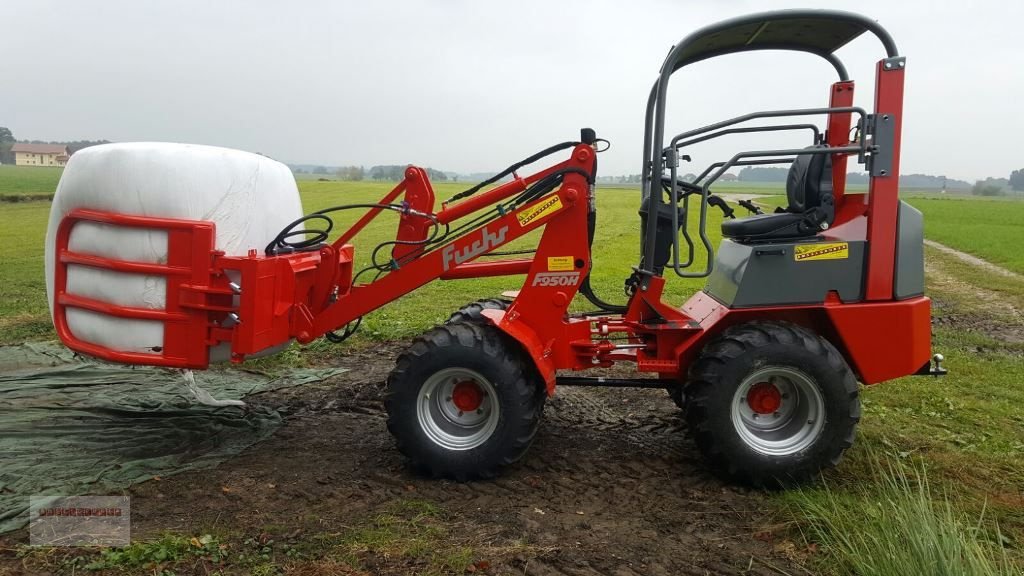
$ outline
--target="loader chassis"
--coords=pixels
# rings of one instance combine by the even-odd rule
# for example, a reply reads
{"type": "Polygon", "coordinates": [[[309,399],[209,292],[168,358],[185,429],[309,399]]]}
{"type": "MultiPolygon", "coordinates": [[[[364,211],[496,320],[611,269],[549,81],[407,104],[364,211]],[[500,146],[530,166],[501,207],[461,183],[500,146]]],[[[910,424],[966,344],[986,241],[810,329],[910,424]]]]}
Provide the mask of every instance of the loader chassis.
{"type": "Polygon", "coordinates": [[[930,370],[930,302],[924,295],[921,215],[896,197],[905,64],[885,30],[861,16],[833,11],[782,11],[731,20],[696,32],[672,49],[650,94],[644,144],[640,263],[627,281],[629,300],[623,308],[602,302],[589,285],[595,214],[596,157],[604,142],[586,128],[578,141],[554,146],[500,173],[512,179],[488,189],[479,185],[439,205],[424,169],[410,166],[399,184],[334,241],[299,227],[350,205],[324,210],[289,228],[263,251],[232,258],[214,250],[213,224],[77,210],[62,222],[58,242],[54,317],[60,338],[71,348],[114,361],[205,369],[211,346],[227,345],[235,361],[291,340],[344,339],[363,316],[434,280],[526,275],[514,300],[482,300],[458,311],[450,321],[424,334],[399,358],[386,395],[390,430],[414,466],[428,473],[463,480],[488,476],[521,457],[535,435],[545,399],[561,384],[666,387],[684,408],[693,438],[716,469],[737,480],[763,485],[803,479],[836,462],[850,444],[860,415],[857,387],[930,370]],[[826,108],[755,113],[682,133],[665,146],[665,96],[670,75],[687,64],[723,54],[758,49],[800,50],[824,57],[838,72],[826,108]],[[705,227],[709,205],[730,211],[709,186],[730,167],[772,163],[791,163],[787,211],[726,222],[718,251],[708,242],[705,227]],[[168,276],[167,311],[113,306],[66,292],[66,266],[77,265],[168,276]],[[72,252],[67,241],[76,222],[92,220],[118,226],[162,228],[170,231],[168,263],[143,265],[72,252]],[[676,177],[681,150],[701,141],[738,132],[809,129],[815,134],[811,148],[745,152],[711,166],[693,183],[676,177]],[[72,306],[121,317],[164,320],[166,346],[150,353],[126,353],[83,342],[68,329],[63,312],[72,306]],[[853,106],[854,84],[833,51],[865,31],[880,38],[887,54],[876,67],[875,109],[871,114],[853,106]],[[385,260],[356,271],[354,237],[384,209],[400,213],[398,231],[385,260]],[[681,305],[663,301],[666,268],[684,277],[709,277],[707,286],[681,305]],[[608,379],[568,373],[632,362],[648,378],[608,379]],[[871,179],[867,194],[845,193],[845,179],[850,157],[866,165],[871,179]],[[503,246],[539,229],[540,240],[530,257],[492,258],[503,246]],[[751,119],[825,115],[824,133],[811,123],[734,128],[751,119]],[[565,150],[570,157],[534,174],[519,176],[524,165],[565,150]],[[592,313],[568,313],[580,291],[599,309],[592,313]]]}

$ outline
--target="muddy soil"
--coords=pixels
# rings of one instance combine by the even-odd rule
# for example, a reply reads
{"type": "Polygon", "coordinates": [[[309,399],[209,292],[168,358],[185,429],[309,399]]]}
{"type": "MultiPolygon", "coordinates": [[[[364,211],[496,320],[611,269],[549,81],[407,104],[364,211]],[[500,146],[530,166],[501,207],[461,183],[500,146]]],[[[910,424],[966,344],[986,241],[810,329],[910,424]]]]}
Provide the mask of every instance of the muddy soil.
{"type": "MultiPolygon", "coordinates": [[[[973,283],[949,270],[942,261],[928,258],[926,264],[929,294],[932,298],[932,321],[935,326],[978,333],[1000,342],[1019,345],[1024,342],[1024,311],[1014,300],[999,292],[985,287],[979,283],[973,283]],[[969,305],[957,304],[957,300],[966,297],[970,299],[969,305]]],[[[926,240],[926,244],[969,263],[978,258],[926,240]]],[[[1024,278],[1012,272],[981,260],[985,270],[1017,279],[1024,278]]],[[[1013,350],[1002,350],[1013,355],[1013,350]]],[[[983,348],[979,347],[976,351],[983,352],[983,348]]]]}
{"type": "MultiPolygon", "coordinates": [[[[190,473],[141,484],[132,489],[133,539],[145,538],[170,530],[187,535],[212,530],[255,535],[273,526],[283,534],[335,533],[381,511],[397,500],[414,498],[435,503],[452,518],[454,535],[471,544],[483,541],[494,554],[482,572],[492,574],[771,574],[804,572],[792,562],[791,543],[773,541],[770,516],[764,494],[727,486],[708,473],[687,436],[677,408],[664,391],[563,388],[548,402],[539,436],[524,460],[493,481],[462,484],[425,479],[408,472],[386,429],[382,401],[383,384],[402,343],[346,354],[340,361],[352,371],[319,386],[294,389],[249,398],[252,402],[274,406],[286,415],[286,423],[272,438],[214,470],[190,473]]],[[[412,571],[400,558],[376,558],[374,572],[400,574],[412,571]]],[[[25,537],[16,533],[0,541],[9,545],[25,537]]]]}

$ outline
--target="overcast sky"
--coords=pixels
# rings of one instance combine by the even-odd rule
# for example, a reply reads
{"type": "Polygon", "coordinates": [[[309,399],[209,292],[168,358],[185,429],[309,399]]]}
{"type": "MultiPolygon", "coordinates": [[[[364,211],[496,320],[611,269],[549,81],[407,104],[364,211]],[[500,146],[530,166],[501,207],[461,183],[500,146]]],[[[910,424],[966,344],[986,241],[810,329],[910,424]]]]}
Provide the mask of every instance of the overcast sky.
{"type": "MultiPolygon", "coordinates": [[[[770,9],[802,6],[793,2],[738,0],[612,1],[275,1],[1,0],[0,11],[4,55],[0,60],[0,122],[21,139],[63,140],[172,141],[219,145],[264,153],[285,162],[324,164],[416,164],[460,172],[495,171],[550,144],[578,138],[578,128],[589,125],[614,145],[600,160],[603,175],[639,173],[645,99],[669,47],[695,28],[732,16],[770,9]]],[[[855,10],[876,19],[891,32],[908,61],[902,171],[930,173],[971,180],[987,176],[1003,177],[1023,166],[1024,98],[1024,1],[804,0],[804,5],[855,10]]],[[[774,52],[728,56],[677,73],[671,86],[668,130],[672,133],[761,108],[823,106],[835,71],[813,56],[774,52]]],[[[874,64],[883,54],[876,39],[864,36],[839,52],[857,83],[860,105],[870,108],[874,64]]],[[[744,140],[742,136],[693,149],[694,171],[741,148],[802,145],[805,140],[777,135],[744,140]]]]}

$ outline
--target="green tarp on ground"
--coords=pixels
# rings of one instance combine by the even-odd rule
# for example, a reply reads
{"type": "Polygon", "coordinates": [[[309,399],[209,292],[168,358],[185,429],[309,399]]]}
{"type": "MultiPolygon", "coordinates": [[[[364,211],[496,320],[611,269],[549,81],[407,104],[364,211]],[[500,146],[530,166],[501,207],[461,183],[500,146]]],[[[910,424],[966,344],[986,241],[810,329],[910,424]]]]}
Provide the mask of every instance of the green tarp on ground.
{"type": "MultiPolygon", "coordinates": [[[[181,374],[171,370],[113,365],[79,357],[57,344],[42,343],[0,347],[0,534],[25,526],[30,496],[46,495],[112,495],[135,483],[188,470],[212,467],[267,437],[281,424],[281,416],[273,409],[262,407],[214,407],[198,404],[181,374]]],[[[277,378],[236,369],[220,369],[195,373],[199,385],[217,399],[240,399],[248,395],[323,380],[344,370],[292,370],[277,378]]]]}

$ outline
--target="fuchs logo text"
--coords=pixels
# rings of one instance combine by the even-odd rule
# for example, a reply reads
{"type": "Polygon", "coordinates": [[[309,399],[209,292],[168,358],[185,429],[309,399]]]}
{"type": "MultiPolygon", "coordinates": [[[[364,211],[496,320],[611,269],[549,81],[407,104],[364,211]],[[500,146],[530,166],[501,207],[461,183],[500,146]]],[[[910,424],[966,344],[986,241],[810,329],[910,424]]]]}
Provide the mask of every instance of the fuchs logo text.
{"type": "Polygon", "coordinates": [[[461,249],[456,249],[454,245],[447,246],[442,251],[443,270],[448,271],[453,265],[460,265],[498,246],[505,241],[508,230],[508,226],[504,226],[495,233],[491,234],[485,226],[481,232],[481,237],[467,246],[461,249]]]}

